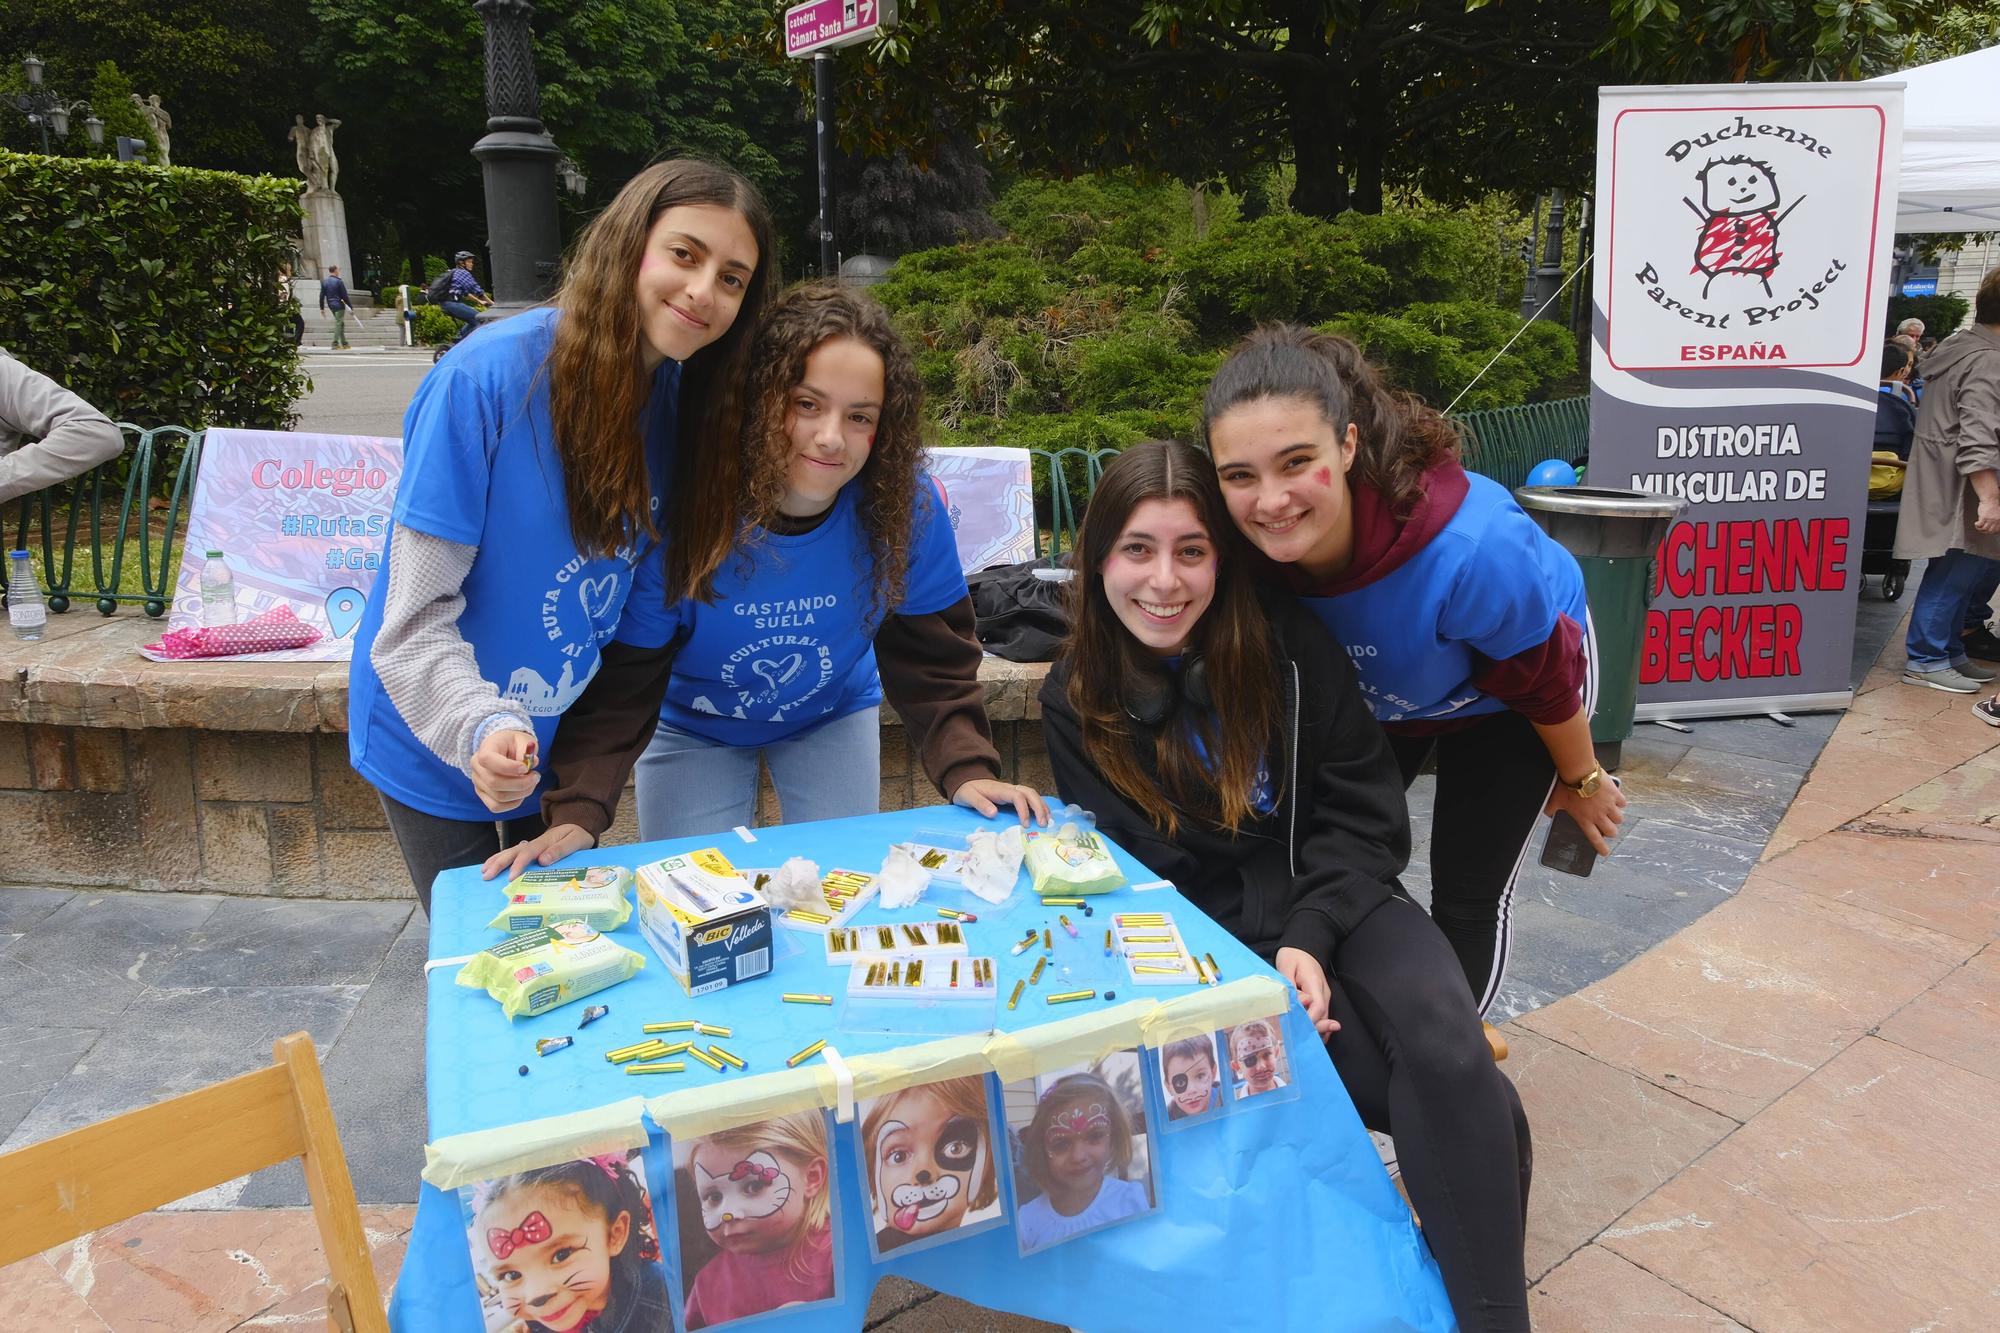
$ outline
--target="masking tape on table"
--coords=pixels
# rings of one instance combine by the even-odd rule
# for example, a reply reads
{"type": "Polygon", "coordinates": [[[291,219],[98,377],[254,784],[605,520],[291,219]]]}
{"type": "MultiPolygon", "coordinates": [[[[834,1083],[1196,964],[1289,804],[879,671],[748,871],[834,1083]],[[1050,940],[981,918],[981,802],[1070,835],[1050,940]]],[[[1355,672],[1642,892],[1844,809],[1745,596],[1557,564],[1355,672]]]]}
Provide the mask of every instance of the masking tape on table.
{"type": "Polygon", "coordinates": [[[735,1078],[665,1094],[646,1101],[646,1110],[655,1123],[676,1139],[692,1138],[785,1115],[833,1106],[837,1097],[837,1081],[833,1069],[817,1059],[797,1068],[779,1070],[744,1078],[735,1078]]]}
{"type": "Polygon", "coordinates": [[[599,1107],[496,1128],[451,1136],[426,1146],[426,1163],[421,1178],[443,1191],[519,1172],[605,1153],[642,1147],[649,1139],[644,1121],[645,1103],[637,1096],[599,1107]]]}
{"type": "Polygon", "coordinates": [[[1259,975],[1243,978],[1163,1001],[1141,1022],[1144,1044],[1157,1050],[1178,1039],[1203,1035],[1253,1019],[1281,1014],[1293,1003],[1290,988],[1271,977],[1259,975]]]}
{"type": "Polygon", "coordinates": [[[888,1051],[849,1057],[845,1062],[853,1077],[853,1096],[868,1102],[915,1085],[967,1076],[983,1077],[991,1067],[984,1052],[989,1034],[981,1033],[929,1042],[888,1051]]]}
{"type": "Polygon", "coordinates": [[[994,1032],[985,1042],[984,1049],[988,1062],[1006,1084],[1052,1070],[1093,1063],[1112,1052],[1140,1045],[1142,1020],[1155,1008],[1155,1001],[1137,1000],[1067,1019],[1037,1025],[1012,1032],[994,1032]]]}
{"type": "Polygon", "coordinates": [[[850,1068],[834,1046],[828,1045],[823,1047],[820,1054],[827,1068],[832,1071],[834,1078],[834,1090],[833,1107],[837,1124],[848,1124],[854,1120],[854,1081],[850,1068]]]}

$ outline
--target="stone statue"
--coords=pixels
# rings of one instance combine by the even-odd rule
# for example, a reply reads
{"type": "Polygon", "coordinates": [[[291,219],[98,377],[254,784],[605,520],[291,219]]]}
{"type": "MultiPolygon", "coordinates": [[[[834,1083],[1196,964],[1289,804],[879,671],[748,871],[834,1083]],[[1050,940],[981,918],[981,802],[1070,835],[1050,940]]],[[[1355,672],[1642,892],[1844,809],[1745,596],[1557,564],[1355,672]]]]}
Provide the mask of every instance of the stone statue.
{"type": "Polygon", "coordinates": [[[337,119],[331,120],[322,114],[315,117],[316,124],[311,133],[312,151],[320,176],[317,186],[329,193],[335,193],[338,170],[338,163],[333,146],[333,132],[343,123],[337,119]]]}
{"type": "Polygon", "coordinates": [[[295,114],[294,125],[288,130],[288,137],[294,143],[296,160],[300,175],[311,185],[315,175],[310,138],[312,131],[305,124],[303,114],[295,114]]]}
{"type": "Polygon", "coordinates": [[[157,92],[144,99],[135,93],[130,96],[145,120],[158,147],[159,167],[171,166],[170,146],[171,115],[165,109],[157,92]]]}
{"type": "Polygon", "coordinates": [[[334,193],[338,172],[338,163],[332,140],[333,132],[343,123],[337,119],[329,120],[324,114],[315,116],[315,126],[306,126],[303,114],[295,114],[294,123],[287,135],[294,144],[297,164],[310,192],[334,193]]]}

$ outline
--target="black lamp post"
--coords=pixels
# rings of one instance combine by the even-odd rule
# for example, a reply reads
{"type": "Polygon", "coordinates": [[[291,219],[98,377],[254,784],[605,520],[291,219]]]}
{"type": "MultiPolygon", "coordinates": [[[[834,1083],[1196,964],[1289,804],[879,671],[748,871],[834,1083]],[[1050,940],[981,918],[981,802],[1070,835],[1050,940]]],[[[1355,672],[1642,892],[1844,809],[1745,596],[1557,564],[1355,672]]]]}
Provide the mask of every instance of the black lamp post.
{"type": "Polygon", "coordinates": [[[493,295],[502,304],[529,303],[545,298],[555,289],[561,246],[555,179],[563,154],[539,118],[539,90],[532,45],[531,0],[474,0],[473,6],[485,24],[485,64],[488,133],[470,150],[483,166],[493,295]]]}
{"type": "Polygon", "coordinates": [[[29,86],[26,92],[14,95],[12,102],[40,132],[43,155],[51,153],[50,135],[52,130],[56,139],[65,139],[69,136],[71,114],[80,111],[85,113],[84,127],[92,147],[101,146],[104,140],[104,123],[92,113],[87,100],[66,104],[43,86],[44,62],[30,53],[21,63],[29,86]]]}

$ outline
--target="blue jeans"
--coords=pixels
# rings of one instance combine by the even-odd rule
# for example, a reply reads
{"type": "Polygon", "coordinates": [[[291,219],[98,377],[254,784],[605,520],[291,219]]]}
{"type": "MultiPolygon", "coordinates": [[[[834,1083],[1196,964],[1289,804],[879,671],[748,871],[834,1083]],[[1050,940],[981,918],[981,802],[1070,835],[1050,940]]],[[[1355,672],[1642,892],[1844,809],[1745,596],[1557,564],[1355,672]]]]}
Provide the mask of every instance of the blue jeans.
{"type": "Polygon", "coordinates": [[[1974,586],[1970,594],[1964,624],[1964,632],[1968,634],[1985,626],[1994,615],[1995,609],[1992,604],[2000,588],[2000,560],[1987,560],[1987,571],[1974,586]]]}
{"type": "Polygon", "coordinates": [[[460,322],[462,326],[453,340],[454,345],[470,334],[478,325],[478,312],[476,308],[466,303],[448,300],[439,303],[437,308],[454,319],[460,322]]]}
{"type": "Polygon", "coordinates": [[[760,758],[768,765],[787,825],[876,813],[880,807],[880,708],[871,706],[763,747],[723,745],[661,723],[635,769],[640,837],[646,842],[727,831],[754,823],[760,758]]]}
{"type": "Polygon", "coordinates": [[[1968,660],[1959,639],[1982,588],[1988,597],[2000,583],[2000,563],[1956,549],[1928,561],[1913,604],[1905,648],[1910,671],[1933,672],[1968,660]]]}

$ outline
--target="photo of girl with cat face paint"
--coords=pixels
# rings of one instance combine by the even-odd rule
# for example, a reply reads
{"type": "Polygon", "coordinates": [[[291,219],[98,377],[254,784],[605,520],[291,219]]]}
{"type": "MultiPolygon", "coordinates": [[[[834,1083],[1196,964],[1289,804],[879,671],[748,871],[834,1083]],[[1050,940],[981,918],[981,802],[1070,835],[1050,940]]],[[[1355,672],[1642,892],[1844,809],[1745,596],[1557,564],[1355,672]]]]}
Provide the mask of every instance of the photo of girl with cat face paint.
{"type": "Polygon", "coordinates": [[[875,1226],[875,1245],[878,1256],[914,1243],[969,1235],[1001,1217],[991,1131],[991,1113],[985,1079],[977,1075],[909,1087],[862,1104],[861,1136],[875,1226]]]}
{"type": "Polygon", "coordinates": [[[716,1326],[786,1306],[832,1299],[837,1291],[832,1240],[832,1176],[824,1112],[811,1110],[676,1142],[676,1210],[679,1222],[681,1274],[686,1293],[684,1327],[690,1330],[716,1326]]]}

